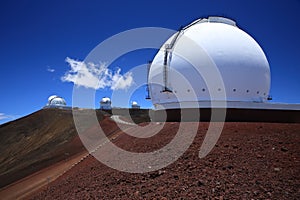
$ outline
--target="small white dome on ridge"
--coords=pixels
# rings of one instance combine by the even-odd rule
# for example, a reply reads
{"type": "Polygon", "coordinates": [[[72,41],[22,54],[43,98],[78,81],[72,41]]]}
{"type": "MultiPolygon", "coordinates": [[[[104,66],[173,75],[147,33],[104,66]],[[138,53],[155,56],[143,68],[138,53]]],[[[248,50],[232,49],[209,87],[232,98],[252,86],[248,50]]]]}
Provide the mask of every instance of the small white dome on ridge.
{"type": "Polygon", "coordinates": [[[66,102],[63,98],[56,95],[53,95],[49,97],[48,100],[47,106],[53,107],[58,106],[66,106],[66,102]]]}

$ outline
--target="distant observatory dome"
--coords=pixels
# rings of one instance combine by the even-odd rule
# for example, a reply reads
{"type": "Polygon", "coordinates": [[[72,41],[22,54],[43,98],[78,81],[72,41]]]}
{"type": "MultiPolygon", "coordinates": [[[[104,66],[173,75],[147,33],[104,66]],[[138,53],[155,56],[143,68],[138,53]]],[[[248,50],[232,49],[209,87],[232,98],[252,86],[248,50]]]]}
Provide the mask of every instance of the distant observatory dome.
{"type": "Polygon", "coordinates": [[[111,99],[107,97],[103,97],[100,102],[100,109],[107,110],[111,110],[111,99]]]}
{"type": "Polygon", "coordinates": [[[140,107],[136,101],[132,101],[131,107],[134,109],[140,109],[140,107]]]}
{"type": "Polygon", "coordinates": [[[111,102],[110,98],[106,97],[103,97],[101,101],[101,102],[108,103],[106,102],[111,102]]]}
{"type": "MultiPolygon", "coordinates": [[[[204,102],[215,101],[238,102],[264,102],[268,99],[270,87],[270,68],[266,57],[262,49],[256,41],[248,34],[236,26],[235,22],[229,19],[221,17],[210,17],[207,19],[200,19],[183,28],[168,39],[156,55],[149,70],[148,81],[149,79],[149,90],[152,101],[156,109],[171,108],[178,108],[179,101],[176,95],[183,97],[180,101],[185,102],[184,106],[189,108],[189,102],[204,102]],[[226,97],[226,99],[219,98],[219,96],[211,96],[211,92],[221,92],[221,87],[217,84],[208,86],[205,77],[198,73],[209,66],[202,58],[205,56],[210,59],[219,72],[223,80],[226,97]],[[178,80],[178,72],[186,80],[190,83],[188,84],[183,81],[178,80]],[[182,52],[194,61],[192,65],[185,57],[182,52]],[[191,95],[191,91],[195,91],[196,99],[191,95]],[[186,38],[193,42],[194,46],[187,42],[186,38]]],[[[215,81],[215,77],[208,77],[215,81]]],[[[190,104],[192,108],[194,104],[190,104]]]]}
{"type": "Polygon", "coordinates": [[[62,98],[56,95],[53,95],[49,97],[48,100],[47,106],[52,107],[57,107],[55,106],[59,107],[62,106],[66,106],[66,101],[62,98]]]}

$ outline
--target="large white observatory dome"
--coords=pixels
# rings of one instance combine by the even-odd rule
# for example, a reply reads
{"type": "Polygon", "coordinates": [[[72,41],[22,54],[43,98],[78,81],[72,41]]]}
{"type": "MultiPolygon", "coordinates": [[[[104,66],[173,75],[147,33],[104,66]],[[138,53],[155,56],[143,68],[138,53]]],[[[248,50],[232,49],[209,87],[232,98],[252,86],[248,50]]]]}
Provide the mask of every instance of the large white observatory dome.
{"type": "Polygon", "coordinates": [[[267,59],[263,51],[257,42],[245,32],[237,27],[235,22],[229,19],[220,17],[210,17],[207,19],[201,19],[197,20],[180,30],[167,40],[155,57],[150,67],[148,76],[149,90],[152,101],[156,109],[171,108],[178,108],[179,103],[185,102],[180,106],[189,107],[195,107],[194,102],[210,102],[215,101],[238,102],[262,102],[267,101],[269,95],[270,83],[270,71],[267,59]],[[223,95],[218,95],[218,93],[223,93],[223,95]]]}
{"type": "Polygon", "coordinates": [[[52,107],[57,107],[66,106],[66,101],[62,98],[56,95],[53,95],[49,97],[48,100],[47,106],[52,107]]]}

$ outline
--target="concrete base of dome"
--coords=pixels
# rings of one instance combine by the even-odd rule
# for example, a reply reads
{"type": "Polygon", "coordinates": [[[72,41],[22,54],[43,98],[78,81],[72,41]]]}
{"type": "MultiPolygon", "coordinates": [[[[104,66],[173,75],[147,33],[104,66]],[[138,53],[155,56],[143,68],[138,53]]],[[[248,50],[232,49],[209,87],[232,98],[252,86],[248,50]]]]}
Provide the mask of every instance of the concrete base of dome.
{"type": "Polygon", "coordinates": [[[260,109],[238,108],[184,108],[182,109],[176,109],[158,110],[152,111],[151,116],[151,120],[159,122],[166,121],[215,121],[213,122],[223,121],[224,117],[224,111],[226,111],[225,121],[230,122],[268,122],[291,123],[300,123],[300,110],[268,109],[260,109]],[[214,119],[211,119],[212,115],[212,112],[216,113],[214,119]]]}
{"type": "Polygon", "coordinates": [[[72,107],[68,106],[60,105],[47,105],[42,108],[44,109],[50,109],[54,108],[59,109],[72,110],[72,107]]]}
{"type": "Polygon", "coordinates": [[[228,108],[249,109],[256,109],[287,110],[300,110],[300,104],[275,103],[264,102],[244,101],[200,101],[196,102],[188,101],[184,101],[182,102],[168,102],[154,105],[156,111],[157,110],[173,109],[184,108],[228,108]]]}

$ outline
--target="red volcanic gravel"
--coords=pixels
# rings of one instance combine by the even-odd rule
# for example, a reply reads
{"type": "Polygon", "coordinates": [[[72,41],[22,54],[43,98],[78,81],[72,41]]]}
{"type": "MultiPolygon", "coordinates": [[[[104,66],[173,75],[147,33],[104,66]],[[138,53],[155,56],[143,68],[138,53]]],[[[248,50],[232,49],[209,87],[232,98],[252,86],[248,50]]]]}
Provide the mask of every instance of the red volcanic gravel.
{"type": "MultiPolygon", "coordinates": [[[[203,160],[198,157],[199,150],[208,127],[208,123],[200,123],[198,133],[189,149],[174,163],[160,170],[141,174],[125,173],[112,169],[101,163],[91,156],[86,159],[59,178],[38,192],[32,199],[221,199],[300,199],[300,124],[266,123],[243,123],[227,122],[215,147],[203,160]]],[[[168,122],[159,134],[148,139],[139,139],[123,134],[115,140],[115,144],[125,149],[137,152],[153,151],[168,143],[174,136],[179,123],[168,122]]]]}

